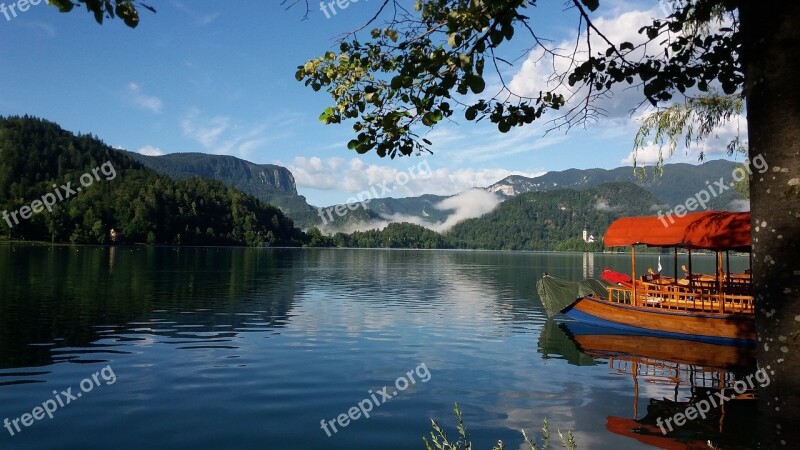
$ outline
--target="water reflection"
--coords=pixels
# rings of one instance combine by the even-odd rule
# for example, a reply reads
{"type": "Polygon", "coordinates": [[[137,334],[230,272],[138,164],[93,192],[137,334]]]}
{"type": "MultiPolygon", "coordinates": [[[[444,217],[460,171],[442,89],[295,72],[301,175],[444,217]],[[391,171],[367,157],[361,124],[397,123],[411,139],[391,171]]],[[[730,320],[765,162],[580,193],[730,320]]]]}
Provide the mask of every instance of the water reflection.
{"type": "MultiPolygon", "coordinates": [[[[575,279],[582,276],[582,254],[438,251],[316,250],[108,247],[43,247],[0,245],[0,417],[17,417],[49,396],[52,390],[66,388],[109,363],[121,381],[55,419],[42,422],[18,436],[0,435],[1,448],[138,448],[149,445],[167,448],[291,448],[295,449],[418,448],[434,417],[453,430],[452,405],[458,401],[473,432],[474,448],[490,448],[501,438],[511,449],[521,446],[520,428],[536,431],[546,416],[553,429],[574,430],[582,448],[641,448],[646,445],[606,430],[606,415],[636,419],[645,414],[646,404],[639,404],[637,414],[626,416],[634,393],[630,375],[606,375],[607,355],[584,354],[556,323],[549,323],[534,290],[541,273],[575,279]],[[370,418],[329,439],[319,428],[319,419],[336,417],[369,391],[389,383],[423,361],[431,371],[431,381],[406,392],[370,418]]],[[[627,255],[593,255],[595,272],[606,266],[622,271],[631,261],[627,255]]],[[[642,399],[670,397],[674,390],[642,381],[638,389],[642,399]]]]}
{"type": "MultiPolygon", "coordinates": [[[[619,332],[612,329],[576,322],[550,323],[540,337],[539,346],[543,354],[557,353],[571,364],[580,365],[596,364],[598,359],[607,361],[609,372],[631,379],[633,399],[630,417],[607,416],[606,428],[609,432],[624,436],[650,446],[667,449],[695,449],[708,448],[709,441],[718,448],[734,449],[755,448],[757,442],[752,431],[757,408],[756,389],[745,389],[740,395],[734,388],[756,373],[755,348],[727,346],[619,332]],[[701,403],[707,412],[693,420],[688,420],[680,426],[664,422],[679,413],[685,414],[690,407],[698,408],[701,403]],[[646,399],[645,409],[640,407],[641,401],[646,399]],[[732,400],[724,402],[718,401],[724,397],[732,400]]],[[[757,389],[759,381],[749,384],[757,389]]]]}
{"type": "MultiPolygon", "coordinates": [[[[65,361],[87,363],[104,362],[103,355],[130,353],[130,346],[164,342],[182,349],[235,347],[229,344],[238,333],[246,331],[268,331],[282,328],[289,320],[295,300],[304,287],[297,279],[304,276],[303,270],[293,270],[302,254],[291,252],[230,251],[225,249],[207,248],[173,249],[167,248],[111,247],[30,247],[0,246],[0,309],[0,369],[42,367],[65,361]]],[[[3,373],[4,382],[35,383],[37,376],[48,372],[27,371],[16,373],[3,373]]]]}

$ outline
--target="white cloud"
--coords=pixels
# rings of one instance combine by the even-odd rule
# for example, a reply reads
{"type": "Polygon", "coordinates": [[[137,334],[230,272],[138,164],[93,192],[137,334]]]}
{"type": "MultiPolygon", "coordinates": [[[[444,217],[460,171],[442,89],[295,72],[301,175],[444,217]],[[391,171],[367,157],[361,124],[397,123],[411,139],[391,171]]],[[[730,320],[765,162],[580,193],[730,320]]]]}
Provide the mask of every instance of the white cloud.
{"type": "MultiPolygon", "coordinates": [[[[571,87],[567,85],[564,78],[553,77],[553,74],[569,74],[579,64],[589,57],[589,49],[584,35],[580,39],[575,34],[553,45],[559,56],[548,55],[540,48],[533,50],[518,72],[512,79],[509,86],[513,93],[521,96],[538,97],[540,91],[554,91],[569,99],[567,107],[577,106],[583,99],[588,90],[582,85],[571,87]],[[577,60],[573,62],[573,51],[577,60]]],[[[647,10],[635,10],[623,12],[614,17],[598,17],[593,20],[593,24],[613,43],[630,42],[637,46],[647,39],[637,32],[642,27],[652,23],[653,18],[659,15],[658,7],[647,10]]],[[[612,89],[610,94],[597,100],[594,105],[610,117],[628,116],[632,109],[644,99],[639,87],[620,86],[612,89]]],[[[594,32],[591,43],[593,53],[606,50],[607,44],[594,32]]],[[[634,51],[629,58],[635,60],[644,56],[645,52],[657,53],[657,49],[651,46],[634,51]]]]}
{"type": "Polygon", "coordinates": [[[280,117],[254,124],[238,123],[226,116],[204,116],[199,109],[194,108],[189,110],[181,121],[181,126],[184,136],[197,142],[207,151],[216,154],[234,155],[246,159],[256,151],[264,147],[267,143],[289,138],[292,132],[288,117],[280,117]],[[274,130],[282,130],[275,133],[274,130]]]}
{"type": "Polygon", "coordinates": [[[39,21],[30,21],[25,23],[28,28],[33,28],[37,29],[51,38],[56,37],[56,29],[52,25],[39,21]]]}
{"type": "Polygon", "coordinates": [[[163,108],[163,101],[157,97],[148,95],[143,93],[140,85],[134,82],[128,83],[128,91],[134,104],[141,108],[146,109],[154,113],[160,113],[163,108]]]}
{"type": "Polygon", "coordinates": [[[480,189],[473,189],[445,199],[433,206],[444,211],[453,211],[444,221],[436,222],[430,222],[420,217],[401,214],[387,215],[378,220],[350,223],[340,227],[324,226],[320,229],[327,234],[332,234],[338,232],[351,233],[355,231],[362,231],[385,228],[389,223],[405,222],[419,225],[440,233],[445,233],[458,223],[468,219],[480,217],[494,210],[502,201],[497,195],[480,189]]]}
{"type": "Polygon", "coordinates": [[[619,205],[615,207],[610,206],[610,205],[607,200],[601,198],[596,201],[596,202],[594,206],[595,209],[599,211],[606,212],[612,212],[620,209],[619,205]]]}
{"type": "Polygon", "coordinates": [[[198,6],[192,2],[192,7],[191,7],[184,3],[179,1],[173,1],[172,4],[179,10],[193,19],[196,25],[201,26],[205,26],[215,21],[220,16],[221,12],[210,12],[202,15],[194,6],[198,6]]]}
{"type": "Polygon", "coordinates": [[[147,145],[137,150],[137,153],[148,156],[160,156],[164,155],[164,152],[159,148],[149,145],[147,145]]]}
{"type": "Polygon", "coordinates": [[[288,168],[292,173],[298,187],[304,187],[324,190],[337,188],[337,175],[334,173],[341,163],[337,160],[327,167],[320,158],[316,157],[307,158],[303,157],[296,157],[292,163],[287,164],[279,163],[279,164],[288,168]]]}
{"type": "Polygon", "coordinates": [[[477,189],[464,192],[460,194],[446,199],[434,206],[438,209],[455,211],[445,221],[432,228],[438,231],[447,231],[457,223],[467,219],[479,217],[492,211],[501,201],[500,197],[492,193],[482,190],[477,189]]]}
{"type": "Polygon", "coordinates": [[[486,187],[510,175],[518,175],[533,177],[541,175],[545,171],[532,171],[510,170],[502,168],[456,169],[435,166],[440,159],[433,158],[421,159],[410,159],[405,166],[391,165],[369,164],[357,157],[349,160],[337,157],[323,159],[316,157],[297,157],[290,163],[275,162],[286,167],[293,173],[298,187],[325,190],[336,190],[353,193],[369,192],[371,197],[403,197],[427,194],[444,195],[452,195],[478,187],[486,187]]]}
{"type": "Polygon", "coordinates": [[[669,150],[667,146],[662,147],[651,141],[643,148],[636,151],[632,151],[624,158],[620,162],[627,165],[632,165],[635,157],[638,165],[649,166],[657,163],[661,152],[665,162],[675,163],[682,162],[696,164],[701,151],[707,159],[714,159],[727,156],[727,146],[738,134],[742,140],[746,140],[746,118],[740,115],[734,117],[728,122],[718,127],[705,139],[698,143],[692,142],[686,148],[684,138],[679,136],[678,147],[673,155],[669,155],[669,150]]]}
{"type": "MultiPolygon", "coordinates": [[[[553,73],[568,74],[574,71],[573,50],[579,65],[589,57],[589,50],[584,33],[579,39],[574,29],[571,35],[553,44],[560,56],[547,55],[541,48],[534,49],[513,76],[509,84],[511,91],[518,95],[537,97],[540,91],[553,90],[568,99],[566,110],[580,105],[589,89],[581,84],[571,87],[566,84],[564,78],[553,77],[553,73]]],[[[591,129],[604,134],[625,132],[626,136],[637,131],[642,115],[654,110],[648,105],[639,109],[645,99],[640,87],[623,83],[612,87],[608,94],[594,100],[592,104],[603,116],[595,118],[600,122],[591,129]]],[[[664,5],[649,4],[632,8],[628,2],[611,2],[607,15],[594,18],[593,23],[610,41],[615,43],[630,42],[637,46],[646,42],[646,38],[637,31],[643,27],[652,23],[654,18],[665,17],[664,5]]],[[[679,150],[672,158],[664,157],[672,162],[697,162],[697,151],[702,151],[708,156],[721,155],[737,127],[741,128],[742,139],[746,139],[746,118],[734,117],[732,121],[719,128],[703,143],[691,146],[685,153],[695,152],[695,157],[682,157],[679,150]]],[[[639,47],[628,55],[628,59],[637,60],[648,55],[663,55],[664,49],[658,40],[639,47]]],[[[657,149],[649,147],[640,152],[640,161],[651,164],[658,159],[657,149]]],[[[591,50],[594,54],[605,51],[608,45],[594,32],[591,42],[591,50]]],[[[632,164],[632,154],[621,162],[632,164]]]]}
{"type": "Polygon", "coordinates": [[[210,13],[198,18],[196,22],[199,26],[205,26],[211,23],[217,19],[220,15],[219,11],[214,13],[210,13]]]}

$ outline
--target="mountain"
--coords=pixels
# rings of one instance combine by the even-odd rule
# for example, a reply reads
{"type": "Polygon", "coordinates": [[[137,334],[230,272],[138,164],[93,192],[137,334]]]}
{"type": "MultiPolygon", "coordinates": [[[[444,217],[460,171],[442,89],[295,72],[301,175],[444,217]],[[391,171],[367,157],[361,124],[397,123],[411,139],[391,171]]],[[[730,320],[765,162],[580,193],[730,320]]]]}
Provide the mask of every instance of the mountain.
{"type": "Polygon", "coordinates": [[[519,250],[602,250],[601,237],[612,221],[624,216],[653,214],[653,208],[661,202],[648,191],[632,183],[622,182],[612,182],[581,190],[563,189],[523,193],[510,198],[501,204],[493,211],[479,218],[469,219],[456,224],[447,234],[448,242],[455,247],[463,248],[519,250]],[[598,239],[597,243],[587,246],[580,237],[585,228],[598,239]]]}
{"type": "Polygon", "coordinates": [[[395,198],[388,197],[386,198],[373,199],[367,204],[367,208],[383,217],[402,216],[412,216],[422,218],[432,222],[444,221],[450,213],[436,208],[435,205],[449,197],[429,194],[425,194],[417,197],[395,198]]]}
{"type": "MultiPolygon", "coordinates": [[[[545,191],[557,189],[586,189],[608,182],[631,182],[647,190],[662,202],[672,206],[682,203],[699,192],[708,188],[707,182],[712,184],[722,178],[728,187],[732,181],[732,171],[742,163],[723,160],[712,160],[699,165],[680,163],[665,165],[663,175],[655,179],[651,176],[641,179],[635,175],[633,167],[628,166],[609,170],[603,169],[571,169],[563,171],[553,171],[534,178],[512,175],[488,187],[487,190],[508,197],[528,192],[545,191]]],[[[708,207],[718,209],[730,209],[732,200],[742,199],[740,195],[732,189],[728,189],[710,202],[708,207]]]]}
{"type": "MultiPolygon", "coordinates": [[[[653,202],[647,208],[638,210],[638,214],[652,214],[659,209],[666,211],[705,190],[722,178],[729,188],[733,172],[741,164],[725,160],[714,160],[698,165],[680,163],[664,165],[664,175],[657,177],[638,178],[631,166],[612,169],[574,169],[552,172],[534,178],[512,175],[485,189],[506,199],[528,192],[545,192],[563,189],[584,190],[610,183],[630,183],[642,188],[653,202]],[[648,209],[656,204],[659,208],[648,209]]],[[[328,231],[363,229],[373,226],[383,226],[387,221],[441,223],[454,212],[435,208],[437,204],[451,197],[432,195],[423,195],[417,197],[372,199],[365,205],[369,211],[375,213],[370,217],[358,216],[344,217],[349,222],[345,226],[343,220],[337,219],[332,226],[326,224],[328,231]]],[[[734,189],[728,189],[708,202],[709,209],[734,209],[740,206],[731,203],[742,198],[734,189]]]]}
{"type": "MultiPolygon", "coordinates": [[[[293,176],[289,170],[280,166],[254,163],[231,156],[194,153],[175,153],[162,156],[147,156],[129,152],[124,153],[150,168],[176,179],[185,179],[196,176],[218,180],[227,185],[243,191],[279,208],[293,219],[298,226],[304,229],[315,226],[331,232],[361,229],[384,226],[388,222],[412,222],[443,223],[453,211],[437,209],[435,205],[450,197],[427,194],[415,197],[397,198],[373,198],[361,205],[351,205],[346,214],[335,214],[336,205],[318,208],[309,205],[304,197],[298,194],[293,176]]],[[[485,189],[507,198],[523,193],[567,188],[581,190],[612,182],[630,182],[642,187],[659,199],[665,210],[686,200],[707,187],[706,181],[713,183],[721,178],[730,181],[732,171],[740,165],[732,161],[716,160],[699,165],[683,164],[665,164],[663,175],[657,178],[638,178],[631,167],[621,167],[614,169],[574,169],[547,173],[538,177],[509,176],[485,189]]],[[[734,190],[730,189],[710,201],[709,208],[732,209],[731,201],[742,198],[734,190]]]]}
{"type": "Polygon", "coordinates": [[[373,199],[340,215],[335,213],[336,205],[318,208],[309,205],[304,197],[297,193],[294,177],[289,170],[281,166],[266,164],[258,164],[227,155],[211,155],[199,153],[174,153],[161,156],[150,156],[122,150],[125,154],[149,168],[175,179],[186,179],[192,177],[199,177],[213,179],[252,195],[269,204],[276,206],[292,217],[296,224],[302,228],[316,226],[334,230],[351,230],[357,228],[357,224],[364,223],[386,224],[387,218],[415,216],[441,222],[449,213],[437,209],[432,206],[447,197],[431,195],[398,199],[392,198],[383,198],[373,199]]]}
{"type": "Polygon", "coordinates": [[[200,153],[175,153],[159,156],[142,155],[134,152],[123,151],[127,155],[145,166],[174,179],[186,179],[192,177],[201,177],[216,180],[254,196],[269,204],[277,207],[288,213],[310,212],[311,208],[307,203],[305,197],[298,195],[295,180],[291,172],[284,167],[268,164],[257,164],[227,155],[212,155],[200,153]]]}
{"type": "Polygon", "coordinates": [[[0,234],[12,239],[99,244],[114,242],[183,245],[302,245],[308,239],[280,210],[218,181],[204,178],[172,179],[142,165],[124,152],[117,151],[91,135],[76,135],[60,128],[56,123],[26,117],[0,117],[0,234]]]}

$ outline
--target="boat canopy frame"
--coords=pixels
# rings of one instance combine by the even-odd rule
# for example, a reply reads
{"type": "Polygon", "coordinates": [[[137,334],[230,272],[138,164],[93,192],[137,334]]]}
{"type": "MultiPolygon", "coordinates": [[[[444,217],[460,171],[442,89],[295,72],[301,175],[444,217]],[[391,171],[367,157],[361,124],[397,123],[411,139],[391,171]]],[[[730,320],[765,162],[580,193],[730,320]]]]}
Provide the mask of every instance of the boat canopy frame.
{"type": "Polygon", "coordinates": [[[631,274],[633,281],[632,291],[633,303],[637,303],[636,249],[636,245],[674,249],[675,276],[677,281],[677,250],[682,247],[688,251],[689,259],[688,275],[691,288],[695,285],[692,273],[692,250],[713,250],[716,254],[715,287],[719,297],[719,312],[725,313],[725,268],[723,264],[723,251],[727,259],[727,272],[730,277],[729,250],[740,251],[752,254],[751,217],[749,212],[708,211],[686,214],[680,217],[671,214],[654,216],[619,218],[609,226],[603,239],[607,247],[631,246],[631,274]]]}

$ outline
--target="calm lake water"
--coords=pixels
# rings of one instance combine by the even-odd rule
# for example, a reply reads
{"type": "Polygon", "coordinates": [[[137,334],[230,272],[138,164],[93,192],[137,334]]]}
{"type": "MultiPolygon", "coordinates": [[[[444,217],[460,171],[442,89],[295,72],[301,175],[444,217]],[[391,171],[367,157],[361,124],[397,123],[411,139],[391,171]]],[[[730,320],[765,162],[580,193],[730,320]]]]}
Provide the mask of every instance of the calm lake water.
{"type": "MultiPolygon", "coordinates": [[[[669,444],[682,449],[711,438],[723,448],[748,448],[753,442],[752,412],[746,402],[727,405],[726,411],[665,437],[660,435],[637,439],[612,430],[646,416],[655,398],[683,402],[695,391],[686,383],[677,386],[669,370],[681,362],[645,354],[643,358],[604,358],[581,352],[557,323],[548,322],[534,286],[543,272],[570,279],[599,275],[604,267],[630,271],[629,255],[445,251],[96,247],[0,246],[0,420],[11,420],[10,429],[0,427],[0,449],[95,448],[421,449],[433,417],[456,437],[453,403],[458,401],[476,449],[489,449],[501,438],[510,449],[522,448],[521,428],[535,434],[546,417],[552,430],[572,430],[582,449],[652,448],[669,444]],[[368,399],[373,410],[342,427],[335,418],[368,399]],[[333,421],[338,431],[327,436],[320,421],[333,421]],[[42,418],[18,421],[19,433],[12,422],[28,412],[42,418]],[[384,403],[379,391],[385,386],[396,396],[384,403]],[[36,406],[52,408],[61,401],[52,419],[36,406]]],[[[692,377],[741,376],[756,370],[747,358],[726,371],[687,366],[692,377]]],[[[695,270],[713,271],[713,257],[696,257],[695,270]]],[[[643,255],[636,265],[657,267],[656,255],[643,255]]],[[[733,270],[746,269],[747,258],[734,258],[733,270]]],[[[673,272],[670,256],[661,258],[665,274],[673,272]]]]}

